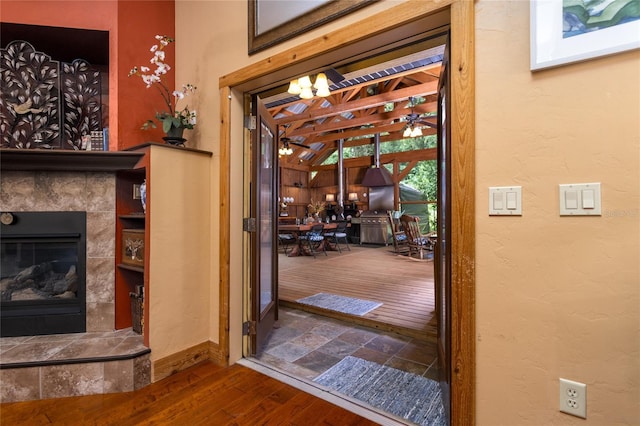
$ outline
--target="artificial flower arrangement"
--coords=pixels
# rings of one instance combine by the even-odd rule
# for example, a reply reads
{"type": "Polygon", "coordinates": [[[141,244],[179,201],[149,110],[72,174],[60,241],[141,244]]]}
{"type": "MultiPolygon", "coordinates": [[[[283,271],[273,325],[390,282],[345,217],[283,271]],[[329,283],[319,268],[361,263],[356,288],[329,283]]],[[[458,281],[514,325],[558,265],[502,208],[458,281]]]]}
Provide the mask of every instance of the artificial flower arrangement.
{"type": "MultiPolygon", "coordinates": [[[[187,84],[183,85],[181,90],[170,91],[163,78],[171,68],[164,62],[165,58],[164,48],[175,40],[170,37],[162,35],[156,35],[155,38],[159,43],[152,46],[150,50],[153,54],[150,63],[157,67],[151,74],[151,70],[148,66],[134,67],[129,73],[129,77],[135,75],[140,76],[145,84],[147,88],[154,86],[158,89],[169,111],[157,112],[156,117],[162,124],[163,132],[168,133],[173,128],[180,128],[193,129],[196,123],[196,110],[190,110],[187,105],[181,109],[177,108],[178,102],[183,99],[191,93],[195,92],[197,88],[191,84],[187,84]]],[[[152,120],[148,120],[142,125],[142,129],[156,128],[156,123],[152,120]]]]}
{"type": "Polygon", "coordinates": [[[315,201],[311,198],[311,202],[307,207],[309,214],[319,213],[317,214],[319,214],[325,210],[325,203],[321,201],[315,201]]]}

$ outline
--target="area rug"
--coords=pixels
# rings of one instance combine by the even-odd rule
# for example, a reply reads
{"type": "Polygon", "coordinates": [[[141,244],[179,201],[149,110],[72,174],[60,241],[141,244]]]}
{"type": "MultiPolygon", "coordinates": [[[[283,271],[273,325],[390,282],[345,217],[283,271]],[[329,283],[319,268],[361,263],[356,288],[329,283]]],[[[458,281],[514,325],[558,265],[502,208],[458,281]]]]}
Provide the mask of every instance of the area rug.
{"type": "Polygon", "coordinates": [[[381,306],[383,303],[342,296],[333,294],[319,293],[314,295],[297,300],[298,303],[304,304],[344,313],[361,316],[381,306]]]}
{"type": "Polygon", "coordinates": [[[348,356],[319,376],[313,381],[347,396],[357,399],[382,410],[420,425],[438,426],[446,424],[446,419],[442,403],[439,385],[436,381],[362,359],[356,357],[348,356]]]}

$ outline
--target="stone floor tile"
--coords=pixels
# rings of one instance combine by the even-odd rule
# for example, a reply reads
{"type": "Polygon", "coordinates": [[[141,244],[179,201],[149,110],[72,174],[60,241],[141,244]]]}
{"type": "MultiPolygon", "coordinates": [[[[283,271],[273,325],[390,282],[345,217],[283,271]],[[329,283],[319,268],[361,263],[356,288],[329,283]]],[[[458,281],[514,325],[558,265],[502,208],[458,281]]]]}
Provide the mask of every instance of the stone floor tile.
{"type": "Polygon", "coordinates": [[[297,328],[292,327],[288,326],[284,326],[272,330],[266,341],[266,345],[271,346],[276,346],[283,343],[287,342],[303,334],[305,332],[297,328]]]}
{"type": "Polygon", "coordinates": [[[391,358],[392,355],[381,352],[376,351],[365,347],[361,347],[361,348],[354,352],[352,356],[356,357],[383,365],[391,358]]]}
{"type": "Polygon", "coordinates": [[[348,331],[349,331],[349,327],[345,325],[339,324],[333,324],[329,324],[319,325],[313,328],[309,331],[312,333],[321,335],[331,339],[335,338],[348,331]]]}
{"type": "Polygon", "coordinates": [[[304,346],[310,348],[308,349],[314,350],[325,344],[331,340],[324,336],[313,333],[310,331],[303,334],[291,340],[291,343],[304,346]]]}
{"type": "Polygon", "coordinates": [[[370,330],[356,327],[342,333],[338,338],[342,340],[360,346],[364,345],[380,335],[380,334],[370,330]]]}
{"type": "Polygon", "coordinates": [[[312,351],[314,349],[301,345],[296,344],[289,342],[270,348],[268,348],[264,351],[267,353],[288,362],[293,362],[303,356],[312,351]]]}
{"type": "Polygon", "coordinates": [[[313,371],[317,373],[317,375],[327,370],[340,361],[342,357],[331,356],[319,351],[313,351],[295,361],[294,364],[305,368],[313,371]]]}
{"type": "Polygon", "coordinates": [[[394,356],[389,359],[385,364],[386,366],[390,367],[407,372],[417,375],[422,375],[426,372],[429,367],[428,365],[418,363],[400,358],[394,356]]]}
{"type": "Polygon", "coordinates": [[[367,348],[392,355],[394,355],[397,353],[407,345],[407,341],[393,336],[383,335],[378,337],[377,337],[372,340],[363,346],[367,348]]]}
{"type": "Polygon", "coordinates": [[[396,355],[401,358],[423,364],[430,365],[437,356],[437,347],[436,343],[416,341],[415,339],[406,344],[396,355]]]}
{"type": "Polygon", "coordinates": [[[339,339],[333,339],[317,349],[319,351],[328,355],[337,356],[335,357],[343,358],[353,353],[361,347],[344,341],[339,339]]]}

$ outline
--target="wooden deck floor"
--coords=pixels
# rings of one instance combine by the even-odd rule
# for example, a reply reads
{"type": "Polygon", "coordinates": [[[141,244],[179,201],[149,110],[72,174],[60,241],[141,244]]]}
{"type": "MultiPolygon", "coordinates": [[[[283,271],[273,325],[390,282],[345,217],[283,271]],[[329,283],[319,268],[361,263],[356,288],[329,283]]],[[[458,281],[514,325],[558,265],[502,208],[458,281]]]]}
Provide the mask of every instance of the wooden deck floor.
{"type": "Polygon", "coordinates": [[[327,257],[321,254],[316,257],[289,257],[279,253],[279,297],[281,304],[319,313],[356,323],[394,332],[418,339],[429,340],[436,338],[436,325],[433,268],[433,261],[411,259],[394,253],[391,247],[369,246],[356,246],[351,247],[353,251],[329,252],[327,257]],[[298,299],[322,292],[381,302],[382,306],[360,317],[333,312],[296,303],[298,299]]]}

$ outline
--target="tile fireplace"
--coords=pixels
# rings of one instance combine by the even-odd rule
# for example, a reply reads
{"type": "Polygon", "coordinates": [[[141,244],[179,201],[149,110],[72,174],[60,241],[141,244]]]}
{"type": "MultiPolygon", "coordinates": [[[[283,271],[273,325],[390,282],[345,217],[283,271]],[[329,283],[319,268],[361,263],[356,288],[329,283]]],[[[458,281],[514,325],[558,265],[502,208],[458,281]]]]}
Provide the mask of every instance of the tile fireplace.
{"type": "Polygon", "coordinates": [[[0,340],[0,402],[8,402],[116,392],[127,392],[150,384],[150,349],[144,346],[143,337],[130,329],[115,330],[115,279],[116,171],[133,167],[141,159],[141,154],[118,152],[81,152],[77,151],[0,149],[0,223],[13,222],[0,230],[2,299],[0,303],[2,336],[0,340]],[[34,307],[30,304],[45,305],[48,315],[43,319],[30,318],[33,311],[41,311],[42,306],[34,307]],[[58,317],[66,317],[63,328],[48,329],[57,323],[58,317]],[[6,326],[12,322],[16,322],[17,331],[7,331],[6,326]],[[27,331],[24,323],[32,323],[27,331]]]}

